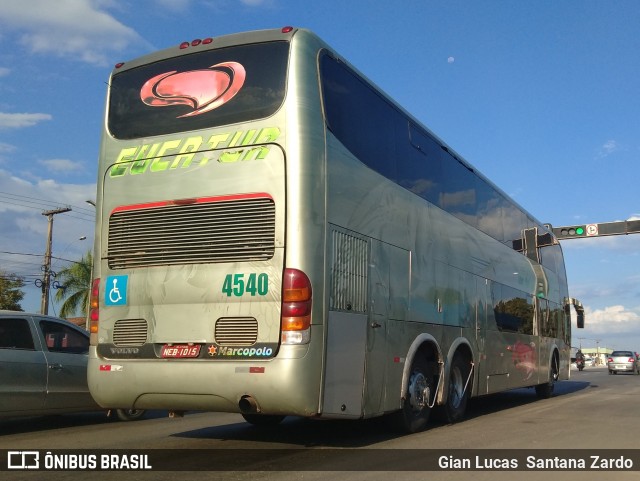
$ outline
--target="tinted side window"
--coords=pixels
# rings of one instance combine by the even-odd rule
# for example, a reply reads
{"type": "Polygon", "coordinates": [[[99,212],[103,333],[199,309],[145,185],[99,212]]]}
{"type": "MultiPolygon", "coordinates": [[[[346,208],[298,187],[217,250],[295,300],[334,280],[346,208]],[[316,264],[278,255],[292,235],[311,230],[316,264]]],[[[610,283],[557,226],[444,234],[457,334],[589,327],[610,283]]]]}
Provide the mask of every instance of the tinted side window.
{"type": "Polygon", "coordinates": [[[534,309],[532,297],[527,294],[507,286],[496,284],[492,285],[493,310],[498,330],[502,331],[526,334],[533,334],[533,327],[534,309]]]}
{"type": "Polygon", "coordinates": [[[0,319],[0,348],[7,349],[17,349],[34,350],[34,343],[28,320],[17,318],[7,318],[5,319],[0,319]]]}
{"type": "Polygon", "coordinates": [[[412,123],[409,123],[409,147],[405,156],[401,157],[398,163],[398,183],[405,188],[432,203],[437,205],[445,182],[442,171],[442,150],[440,146],[434,139],[412,123]]]}
{"type": "Polygon", "coordinates": [[[475,177],[473,171],[454,156],[447,151],[443,151],[443,176],[446,181],[439,200],[439,206],[444,210],[473,226],[478,228],[477,215],[477,207],[475,177]]]}
{"type": "Polygon", "coordinates": [[[51,352],[58,352],[80,354],[88,352],[89,344],[89,340],[88,336],[77,330],[57,322],[51,321],[41,321],[39,325],[45,341],[47,349],[51,352]]]}
{"type": "Polygon", "coordinates": [[[345,147],[359,160],[375,171],[510,247],[522,246],[523,230],[534,225],[520,208],[475,172],[473,168],[457,157],[426,131],[416,124],[403,112],[381,95],[370,85],[344,64],[325,53],[320,60],[320,69],[325,115],[328,128],[345,147]]]}
{"type": "MultiPolygon", "coordinates": [[[[373,90],[343,65],[325,54],[321,60],[321,69],[326,118],[329,129],[359,160],[386,177],[395,181],[397,177],[395,165],[396,158],[395,145],[395,129],[398,124],[402,124],[397,111],[373,90]]],[[[405,125],[405,138],[409,136],[405,125]]]]}
{"type": "Polygon", "coordinates": [[[558,334],[563,329],[561,328],[564,318],[563,311],[561,306],[549,301],[546,301],[541,299],[540,302],[548,303],[549,309],[547,315],[543,315],[541,329],[541,335],[545,337],[555,338],[559,337],[558,334]]]}

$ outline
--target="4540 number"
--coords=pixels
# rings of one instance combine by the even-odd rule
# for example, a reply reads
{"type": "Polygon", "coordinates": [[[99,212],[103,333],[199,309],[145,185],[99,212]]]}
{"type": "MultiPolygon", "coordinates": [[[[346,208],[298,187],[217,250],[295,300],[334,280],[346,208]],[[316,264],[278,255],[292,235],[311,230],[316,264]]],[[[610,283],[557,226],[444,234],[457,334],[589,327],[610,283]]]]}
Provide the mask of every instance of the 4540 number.
{"type": "Polygon", "coordinates": [[[229,297],[233,296],[240,297],[246,294],[250,294],[252,296],[265,296],[268,292],[268,275],[265,273],[258,274],[254,273],[249,274],[238,273],[234,274],[228,274],[225,278],[221,291],[229,297]]]}

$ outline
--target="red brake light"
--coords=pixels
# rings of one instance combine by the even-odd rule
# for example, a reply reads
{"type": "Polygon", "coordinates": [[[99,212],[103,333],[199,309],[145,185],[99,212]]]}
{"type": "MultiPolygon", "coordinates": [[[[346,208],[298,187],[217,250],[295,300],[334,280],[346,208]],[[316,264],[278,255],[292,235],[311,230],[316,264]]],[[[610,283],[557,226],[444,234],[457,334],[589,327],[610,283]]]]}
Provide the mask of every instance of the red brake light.
{"type": "MultiPolygon", "coordinates": [[[[282,291],[281,328],[284,331],[306,331],[310,328],[311,322],[312,292],[311,282],[305,273],[296,269],[285,269],[283,278],[282,291]]],[[[308,336],[303,336],[299,339],[308,339],[308,336]]],[[[288,335],[287,339],[292,338],[288,335]]]]}
{"type": "Polygon", "coordinates": [[[97,334],[98,330],[99,314],[99,302],[100,280],[99,278],[95,278],[92,283],[90,295],[89,328],[90,334],[97,334]]]}

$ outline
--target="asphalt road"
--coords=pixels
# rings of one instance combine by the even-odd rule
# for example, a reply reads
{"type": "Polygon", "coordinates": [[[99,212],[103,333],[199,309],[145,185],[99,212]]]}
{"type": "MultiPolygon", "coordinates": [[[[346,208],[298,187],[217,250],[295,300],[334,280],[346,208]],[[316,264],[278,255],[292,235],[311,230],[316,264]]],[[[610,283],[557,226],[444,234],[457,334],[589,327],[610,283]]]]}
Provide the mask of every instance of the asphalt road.
{"type": "Polygon", "coordinates": [[[96,472],[83,471],[44,472],[7,471],[0,475],[5,479],[46,479],[50,480],[107,479],[175,480],[180,479],[252,480],[261,479],[296,480],[323,480],[334,477],[351,481],[363,479],[427,479],[431,480],[560,479],[640,479],[640,377],[629,374],[610,375],[603,368],[588,368],[581,372],[573,371],[571,380],[557,383],[554,398],[539,401],[532,389],[522,389],[471,400],[466,421],[450,426],[434,417],[427,432],[404,436],[389,432],[383,419],[359,421],[323,421],[289,418],[275,428],[262,429],[247,425],[239,415],[220,413],[192,413],[177,419],[169,419],[164,412],[152,412],[142,421],[126,423],[111,420],[99,413],[0,421],[0,450],[47,450],[75,454],[97,453],[90,450],[125,450],[117,453],[142,454],[152,449],[154,468],[151,472],[126,473],[122,471],[96,472]],[[613,460],[604,469],[580,471],[557,468],[546,471],[536,465],[558,455],[563,459],[585,458],[590,465],[592,454],[628,463],[623,471],[612,472],[613,460]],[[519,463],[519,470],[532,454],[534,466],[524,471],[507,471],[511,463],[519,463]],[[196,472],[158,470],[167,466],[178,466],[182,469],[203,469],[196,472]],[[464,465],[466,458],[471,464],[471,469],[464,465]]]}

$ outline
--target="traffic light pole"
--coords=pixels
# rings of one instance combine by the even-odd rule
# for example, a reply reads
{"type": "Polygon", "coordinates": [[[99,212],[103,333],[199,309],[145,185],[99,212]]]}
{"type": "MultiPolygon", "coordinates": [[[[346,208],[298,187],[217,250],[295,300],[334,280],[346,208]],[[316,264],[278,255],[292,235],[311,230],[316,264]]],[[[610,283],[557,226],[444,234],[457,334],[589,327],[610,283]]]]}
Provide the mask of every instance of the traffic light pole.
{"type": "Polygon", "coordinates": [[[48,231],[46,249],[43,269],[44,271],[44,275],[42,285],[41,313],[47,316],[48,312],[49,296],[50,291],[51,263],[52,234],[53,226],[53,215],[68,212],[73,209],[67,207],[43,212],[42,215],[46,215],[48,218],[48,231]]]}
{"type": "Polygon", "coordinates": [[[640,233],[640,220],[629,220],[627,221],[622,221],[603,223],[585,224],[556,227],[552,227],[549,223],[547,225],[553,232],[557,239],[562,240],[590,237],[599,237],[615,235],[624,235],[640,233]]]}

